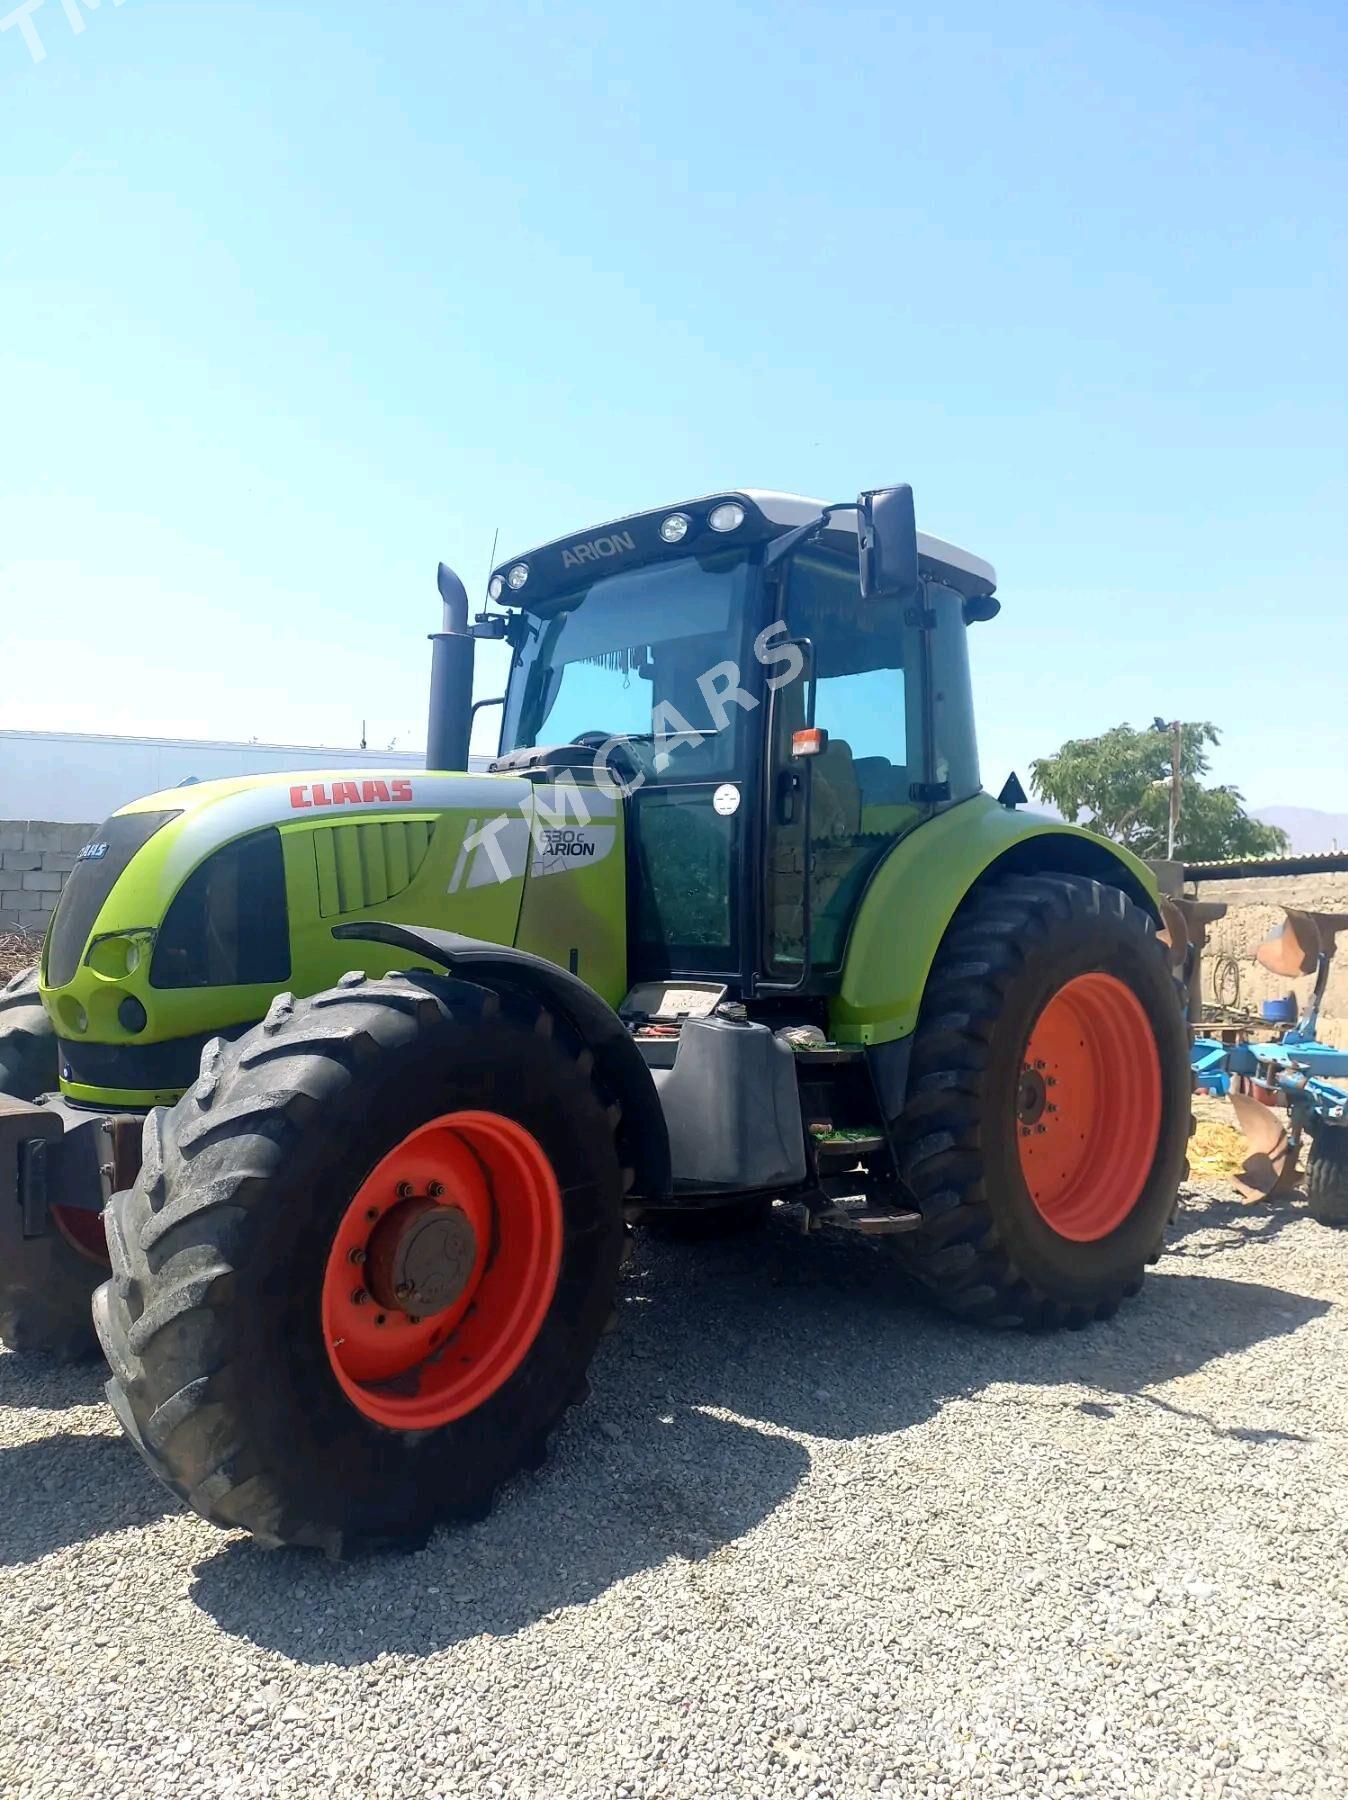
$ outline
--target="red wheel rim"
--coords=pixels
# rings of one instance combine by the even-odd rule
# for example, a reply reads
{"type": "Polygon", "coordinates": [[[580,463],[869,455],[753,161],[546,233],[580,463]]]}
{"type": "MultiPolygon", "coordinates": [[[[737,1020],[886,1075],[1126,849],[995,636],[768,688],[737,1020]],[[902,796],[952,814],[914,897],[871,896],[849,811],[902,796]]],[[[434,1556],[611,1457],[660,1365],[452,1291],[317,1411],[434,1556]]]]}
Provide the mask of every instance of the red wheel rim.
{"type": "Polygon", "coordinates": [[[1094,1242],[1110,1234],[1127,1218],[1143,1192],[1154,1162],[1161,1126],[1161,1069],[1154,1034],[1142,1003],[1130,987],[1114,976],[1098,972],[1075,977],[1054,995],[1040,1013],[1026,1045],[1017,1097],[1018,1147],[1023,1178],[1040,1216],[1062,1237],[1078,1242],[1094,1242]]]}
{"type": "Polygon", "coordinates": [[[555,1291],[562,1251],[562,1200],[553,1167],[538,1141],[514,1120],[489,1111],[460,1111],[444,1115],[414,1130],[382,1158],[359,1187],[342,1217],[328,1254],[322,1293],[322,1330],[331,1368],[346,1397],[364,1416],[390,1429],[423,1430],[448,1424],[480,1406],[515,1373],[537,1338],[555,1291]]]}

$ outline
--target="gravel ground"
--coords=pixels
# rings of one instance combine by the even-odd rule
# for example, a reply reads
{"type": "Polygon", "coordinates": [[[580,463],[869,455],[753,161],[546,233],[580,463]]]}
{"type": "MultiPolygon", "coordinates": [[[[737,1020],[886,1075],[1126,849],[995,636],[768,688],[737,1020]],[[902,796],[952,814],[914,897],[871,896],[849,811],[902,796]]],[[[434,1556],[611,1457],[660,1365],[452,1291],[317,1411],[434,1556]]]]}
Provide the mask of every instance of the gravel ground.
{"type": "Polygon", "coordinates": [[[351,1566],[262,1552],[179,1511],[115,1435],[96,1374],[0,1354],[0,1794],[26,1796],[709,1796],[1341,1796],[1348,1787],[1348,1238],[1315,1226],[1295,1199],[1246,1210],[1216,1191],[1187,1198],[1169,1254],[1121,1318],[1082,1334],[1035,1338],[989,1336],[935,1316],[898,1291],[876,1246],[806,1244],[784,1233],[694,1249],[639,1238],[619,1330],[600,1351],[591,1403],[572,1418],[546,1471],[518,1483],[486,1524],[439,1536],[424,1554],[351,1566]]]}

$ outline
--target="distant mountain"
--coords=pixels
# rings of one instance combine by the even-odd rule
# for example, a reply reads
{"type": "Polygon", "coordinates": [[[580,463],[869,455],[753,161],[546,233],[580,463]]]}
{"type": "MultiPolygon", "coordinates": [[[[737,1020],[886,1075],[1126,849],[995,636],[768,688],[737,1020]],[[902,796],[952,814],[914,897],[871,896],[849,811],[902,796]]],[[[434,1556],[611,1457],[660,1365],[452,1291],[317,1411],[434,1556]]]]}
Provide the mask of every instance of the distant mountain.
{"type": "Polygon", "coordinates": [[[1292,806],[1275,806],[1253,810],[1253,816],[1263,822],[1280,828],[1289,835],[1291,853],[1308,854],[1336,849],[1348,850],[1348,815],[1292,806]]]}

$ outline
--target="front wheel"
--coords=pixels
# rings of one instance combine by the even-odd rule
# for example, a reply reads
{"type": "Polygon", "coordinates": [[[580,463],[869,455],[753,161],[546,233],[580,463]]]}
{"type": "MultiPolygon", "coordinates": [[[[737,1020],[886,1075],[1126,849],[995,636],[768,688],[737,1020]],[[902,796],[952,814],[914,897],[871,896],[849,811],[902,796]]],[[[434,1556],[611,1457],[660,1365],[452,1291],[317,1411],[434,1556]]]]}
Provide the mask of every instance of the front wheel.
{"type": "Polygon", "coordinates": [[[617,1114],[595,1087],[589,1053],[539,1006],[437,976],[353,977],[308,1001],[281,995],[262,1024],[232,1044],[207,1046],[198,1083],[173,1109],[150,1117],[140,1180],[107,1209],[113,1277],[95,1299],[95,1321],[113,1373],[108,1396],[129,1434],[171,1490],[216,1524],[247,1529],[265,1543],[317,1546],[336,1556],[389,1543],[418,1544],[438,1520],[481,1516],[503,1480],[543,1460],[548,1434],[584,1388],[586,1367],[610,1314],[622,1246],[622,1173],[614,1141],[617,1114]]]}
{"type": "Polygon", "coordinates": [[[1309,1210],[1313,1218],[1327,1226],[1348,1227],[1348,1124],[1333,1124],[1320,1122],[1313,1129],[1307,1159],[1306,1191],[1309,1210]]]}
{"type": "Polygon", "coordinates": [[[923,1217],[922,1230],[896,1241],[896,1250],[922,1284],[951,1311],[994,1326],[1077,1326],[1108,1315],[1142,1282],[1145,1264],[1158,1257],[1182,1177],[1191,1115],[1187,1030],[1151,917],[1117,888],[1075,876],[1004,877],[977,892],[954,921],[932,968],[915,1039],[907,1107],[901,1126],[901,1167],[923,1217]]]}

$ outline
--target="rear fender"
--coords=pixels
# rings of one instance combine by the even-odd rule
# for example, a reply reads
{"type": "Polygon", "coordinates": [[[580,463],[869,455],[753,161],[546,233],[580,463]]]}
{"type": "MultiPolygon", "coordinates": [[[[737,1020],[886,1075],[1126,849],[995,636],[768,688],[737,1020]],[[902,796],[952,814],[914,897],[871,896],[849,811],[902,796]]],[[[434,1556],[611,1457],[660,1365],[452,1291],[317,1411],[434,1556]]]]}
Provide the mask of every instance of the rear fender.
{"type": "Polygon", "coordinates": [[[442,930],[376,921],[361,921],[333,927],[334,939],[381,942],[489,988],[525,991],[566,1019],[592,1052],[600,1082],[618,1102],[622,1113],[616,1136],[623,1164],[636,1172],[630,1198],[654,1201],[668,1196],[671,1188],[670,1150],[666,1125],[653,1079],[626,1027],[610,1006],[578,977],[528,952],[442,930]]]}
{"type": "Polygon", "coordinates": [[[877,867],[864,892],[849,938],[839,992],[830,1003],[830,1035],[837,1041],[875,1047],[909,1036],[915,1029],[926,982],[941,941],[964,900],[979,883],[1000,874],[1060,873],[1081,875],[1118,886],[1160,922],[1159,895],[1155,879],[1144,863],[1123,849],[1066,823],[1006,808],[983,793],[941,813],[903,838],[877,867]]]}

